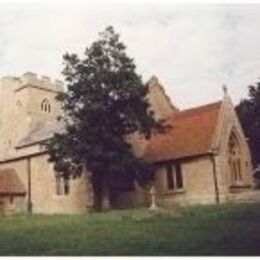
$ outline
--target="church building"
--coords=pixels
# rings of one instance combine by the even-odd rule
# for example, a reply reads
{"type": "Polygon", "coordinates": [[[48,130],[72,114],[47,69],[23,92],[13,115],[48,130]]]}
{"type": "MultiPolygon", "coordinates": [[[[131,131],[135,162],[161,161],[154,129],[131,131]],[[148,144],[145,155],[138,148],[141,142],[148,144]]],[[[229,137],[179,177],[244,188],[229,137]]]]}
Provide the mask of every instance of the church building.
{"type": "MultiPolygon", "coordinates": [[[[251,200],[255,193],[253,180],[251,160],[248,145],[230,98],[226,90],[223,99],[216,102],[185,110],[180,110],[174,106],[156,77],[152,77],[148,82],[149,90],[149,100],[157,118],[164,119],[171,127],[166,133],[153,135],[150,140],[146,141],[135,135],[129,138],[136,154],[155,166],[156,171],[153,186],[156,192],[156,204],[166,207],[172,207],[176,204],[182,205],[220,203],[251,200]]],[[[52,164],[48,162],[48,154],[43,143],[51,138],[55,132],[61,132],[65,127],[55,119],[62,113],[60,105],[55,98],[58,93],[64,91],[62,81],[53,81],[45,76],[40,78],[32,72],[28,72],[19,77],[5,77],[0,80],[0,211],[6,213],[28,212],[48,214],[55,213],[84,213],[93,208],[93,193],[90,179],[92,174],[84,171],[79,178],[65,180],[56,175],[52,164]]],[[[119,207],[128,207],[140,204],[149,205],[150,199],[149,189],[139,187],[136,183],[132,190],[118,191],[114,203],[119,207]]]]}

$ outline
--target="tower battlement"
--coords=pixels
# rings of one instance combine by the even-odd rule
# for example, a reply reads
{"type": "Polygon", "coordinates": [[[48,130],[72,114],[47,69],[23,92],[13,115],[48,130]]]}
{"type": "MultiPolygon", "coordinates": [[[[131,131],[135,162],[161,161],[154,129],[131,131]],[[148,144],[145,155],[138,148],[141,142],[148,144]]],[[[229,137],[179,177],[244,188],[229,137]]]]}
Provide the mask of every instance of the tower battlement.
{"type": "Polygon", "coordinates": [[[56,80],[51,80],[51,78],[44,75],[41,76],[41,77],[35,73],[31,72],[26,72],[19,78],[21,83],[20,86],[16,91],[18,91],[23,88],[28,86],[42,88],[51,90],[57,92],[62,92],[64,89],[64,85],[62,81],[55,79],[56,80]]]}
{"type": "Polygon", "coordinates": [[[0,118],[1,124],[0,131],[0,135],[5,137],[0,142],[0,155],[12,154],[16,154],[15,144],[24,136],[37,126],[41,125],[53,120],[62,114],[61,103],[56,100],[57,94],[63,92],[63,83],[58,80],[52,80],[46,76],[40,76],[32,72],[27,72],[20,76],[8,76],[0,78],[0,118]]]}

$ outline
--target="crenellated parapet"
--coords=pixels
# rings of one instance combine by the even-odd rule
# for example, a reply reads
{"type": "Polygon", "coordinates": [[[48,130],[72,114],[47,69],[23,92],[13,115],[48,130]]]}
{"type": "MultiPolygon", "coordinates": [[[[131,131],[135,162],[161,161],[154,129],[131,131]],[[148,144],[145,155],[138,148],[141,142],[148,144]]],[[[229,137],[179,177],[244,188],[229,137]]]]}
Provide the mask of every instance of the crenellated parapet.
{"type": "Polygon", "coordinates": [[[51,78],[43,75],[44,76],[39,77],[36,73],[30,72],[26,72],[19,78],[20,80],[20,86],[15,90],[18,91],[26,87],[30,87],[41,88],[46,90],[47,89],[51,91],[58,92],[60,92],[64,91],[64,85],[62,81],[55,79],[57,80],[51,80],[51,78]]]}

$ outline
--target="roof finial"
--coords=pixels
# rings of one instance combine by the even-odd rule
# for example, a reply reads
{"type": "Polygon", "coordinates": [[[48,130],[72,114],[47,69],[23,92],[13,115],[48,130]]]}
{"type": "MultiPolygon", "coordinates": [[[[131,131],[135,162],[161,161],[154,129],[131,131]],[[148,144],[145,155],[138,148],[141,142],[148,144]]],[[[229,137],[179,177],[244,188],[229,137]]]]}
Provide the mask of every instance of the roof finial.
{"type": "Polygon", "coordinates": [[[222,87],[224,93],[224,97],[226,97],[228,94],[228,89],[226,85],[224,84],[222,87]]]}

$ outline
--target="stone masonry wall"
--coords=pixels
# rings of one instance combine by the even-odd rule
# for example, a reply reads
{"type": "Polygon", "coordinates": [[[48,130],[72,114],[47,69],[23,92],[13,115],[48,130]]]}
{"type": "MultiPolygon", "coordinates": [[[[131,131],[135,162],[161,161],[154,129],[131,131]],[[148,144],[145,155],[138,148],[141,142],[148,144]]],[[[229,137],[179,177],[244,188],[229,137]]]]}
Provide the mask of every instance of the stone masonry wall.
{"type": "Polygon", "coordinates": [[[0,115],[1,119],[0,124],[0,158],[9,158],[15,156],[16,153],[15,146],[19,140],[23,137],[35,126],[40,123],[46,122],[57,118],[57,116],[61,114],[60,104],[55,100],[55,96],[60,92],[63,91],[62,83],[58,81],[51,82],[49,78],[44,76],[40,79],[35,73],[28,72],[20,77],[7,77],[0,79],[0,115]],[[51,113],[48,113],[41,111],[41,103],[44,99],[48,100],[51,106],[51,113]]]}
{"type": "Polygon", "coordinates": [[[183,179],[183,189],[175,191],[173,190],[167,190],[166,164],[162,164],[158,169],[156,173],[155,187],[157,192],[157,203],[164,206],[169,207],[173,206],[176,204],[182,205],[203,204],[207,204],[216,203],[215,186],[214,188],[213,168],[212,163],[209,157],[202,157],[195,159],[191,160],[181,163],[181,168],[183,179]]]}
{"type": "MultiPolygon", "coordinates": [[[[92,206],[93,200],[90,182],[86,174],[82,174],[82,177],[70,180],[70,193],[67,195],[57,195],[56,190],[56,179],[52,164],[47,161],[48,156],[45,154],[31,158],[31,193],[32,209],[33,213],[42,213],[46,214],[59,213],[86,213],[92,206]]],[[[25,200],[28,200],[28,192],[29,188],[28,181],[28,158],[11,162],[2,163],[0,168],[11,168],[15,169],[19,177],[23,183],[27,191],[25,200]]]]}
{"type": "Polygon", "coordinates": [[[253,179],[251,158],[249,148],[247,142],[231,101],[227,96],[224,101],[222,106],[223,106],[220,117],[220,129],[216,134],[217,144],[216,149],[218,153],[216,160],[216,165],[218,176],[218,183],[220,195],[220,202],[224,202],[229,201],[229,197],[232,197],[231,191],[230,187],[232,183],[231,178],[231,174],[229,165],[228,161],[229,155],[229,150],[228,145],[229,139],[232,133],[235,133],[238,139],[241,152],[241,167],[242,181],[241,185],[246,188],[241,190],[242,194],[247,189],[253,189],[253,179]]]}

